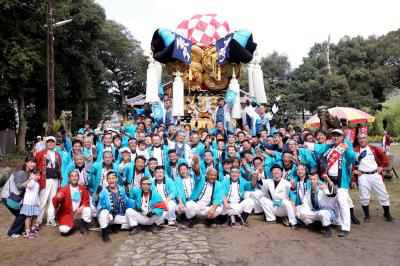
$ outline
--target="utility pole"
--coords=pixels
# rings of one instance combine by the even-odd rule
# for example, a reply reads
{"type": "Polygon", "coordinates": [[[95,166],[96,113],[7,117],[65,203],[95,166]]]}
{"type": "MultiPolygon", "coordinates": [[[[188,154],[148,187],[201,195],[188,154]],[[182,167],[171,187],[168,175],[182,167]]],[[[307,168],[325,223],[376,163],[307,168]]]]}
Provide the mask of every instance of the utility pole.
{"type": "Polygon", "coordinates": [[[47,135],[53,134],[52,130],[55,119],[55,95],[54,72],[54,29],[58,27],[62,26],[72,21],[72,19],[61,21],[54,24],[53,11],[53,6],[52,0],[48,0],[47,5],[48,3],[47,10],[47,23],[46,25],[48,33],[47,36],[47,84],[48,108],[47,131],[47,135]]]}
{"type": "Polygon", "coordinates": [[[51,134],[52,129],[55,118],[55,102],[54,79],[54,49],[53,40],[54,42],[53,35],[53,23],[54,21],[53,16],[53,12],[52,1],[50,0],[48,1],[47,16],[47,28],[48,32],[47,37],[47,84],[48,106],[48,111],[47,134],[51,134]]]}
{"type": "Polygon", "coordinates": [[[327,60],[327,64],[328,74],[331,75],[330,57],[330,35],[328,36],[327,49],[326,54],[327,60]]]}

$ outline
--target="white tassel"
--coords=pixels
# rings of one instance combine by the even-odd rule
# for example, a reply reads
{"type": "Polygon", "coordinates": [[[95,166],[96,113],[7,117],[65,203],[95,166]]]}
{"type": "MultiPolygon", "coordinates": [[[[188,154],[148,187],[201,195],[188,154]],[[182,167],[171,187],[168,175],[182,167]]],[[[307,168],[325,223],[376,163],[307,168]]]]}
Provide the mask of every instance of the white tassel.
{"type": "Polygon", "coordinates": [[[247,70],[248,76],[249,95],[250,98],[255,98],[254,85],[253,75],[254,65],[253,63],[249,63],[248,66],[247,70]]]}
{"type": "Polygon", "coordinates": [[[267,99],[264,84],[263,77],[263,73],[261,69],[261,67],[259,63],[255,63],[253,71],[252,76],[254,87],[254,91],[256,100],[259,104],[263,104],[267,103],[267,99]]]}
{"type": "Polygon", "coordinates": [[[236,119],[240,119],[241,117],[241,113],[240,94],[240,87],[237,79],[236,78],[234,71],[233,73],[231,81],[230,79],[229,89],[233,90],[232,91],[237,93],[237,96],[234,102],[231,112],[231,118],[236,119]]]}
{"type": "Polygon", "coordinates": [[[146,87],[146,98],[145,102],[154,103],[152,102],[157,102],[160,100],[158,94],[158,88],[159,84],[158,79],[158,75],[154,60],[151,60],[148,66],[147,72],[146,87]]]}
{"type": "Polygon", "coordinates": [[[172,116],[184,116],[184,85],[181,77],[182,75],[179,71],[174,73],[175,77],[173,84],[173,94],[172,105],[173,103],[172,110],[172,116]]]}
{"type": "Polygon", "coordinates": [[[154,64],[157,72],[157,78],[158,84],[161,84],[162,80],[161,81],[162,75],[162,64],[156,61],[154,64]]]}

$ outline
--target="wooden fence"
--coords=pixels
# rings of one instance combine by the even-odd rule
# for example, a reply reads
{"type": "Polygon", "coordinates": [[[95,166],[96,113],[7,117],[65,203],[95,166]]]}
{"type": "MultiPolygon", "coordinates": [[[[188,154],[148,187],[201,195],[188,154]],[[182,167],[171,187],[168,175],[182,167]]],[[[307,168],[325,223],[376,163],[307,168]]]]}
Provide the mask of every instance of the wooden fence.
{"type": "Polygon", "coordinates": [[[5,155],[5,154],[13,152],[15,150],[16,140],[15,130],[12,130],[8,129],[6,130],[0,130],[0,146],[2,154],[5,155]]]}

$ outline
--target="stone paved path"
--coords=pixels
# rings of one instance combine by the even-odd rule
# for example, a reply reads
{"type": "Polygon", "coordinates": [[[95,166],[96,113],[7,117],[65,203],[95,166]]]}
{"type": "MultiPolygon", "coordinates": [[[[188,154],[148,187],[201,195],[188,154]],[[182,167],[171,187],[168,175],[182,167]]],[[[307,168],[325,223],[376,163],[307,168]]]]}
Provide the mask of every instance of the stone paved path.
{"type": "Polygon", "coordinates": [[[153,234],[150,232],[142,230],[134,236],[129,236],[115,253],[114,259],[116,265],[217,265],[222,263],[216,256],[215,251],[223,248],[225,244],[219,240],[212,240],[207,235],[212,234],[213,228],[206,228],[200,224],[191,229],[184,230],[174,227],[165,226],[163,230],[158,234],[153,234]]]}

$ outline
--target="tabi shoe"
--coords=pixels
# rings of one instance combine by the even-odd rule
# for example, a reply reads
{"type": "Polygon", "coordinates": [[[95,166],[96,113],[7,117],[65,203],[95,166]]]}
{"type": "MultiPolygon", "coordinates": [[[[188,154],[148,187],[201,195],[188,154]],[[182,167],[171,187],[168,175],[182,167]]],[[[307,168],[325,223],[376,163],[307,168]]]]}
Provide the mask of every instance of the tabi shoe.
{"type": "Polygon", "coordinates": [[[218,218],[224,221],[221,223],[222,228],[223,227],[227,227],[229,224],[229,216],[227,215],[222,215],[217,217],[220,217],[218,218]]]}
{"type": "Polygon", "coordinates": [[[353,224],[359,225],[360,223],[360,222],[356,216],[355,216],[354,212],[354,208],[350,208],[351,220],[353,224]]]}
{"type": "Polygon", "coordinates": [[[340,237],[347,237],[349,233],[349,231],[341,230],[338,235],[340,237]]]}
{"type": "Polygon", "coordinates": [[[129,235],[134,235],[138,233],[139,231],[139,226],[136,226],[132,227],[132,228],[129,233],[129,235]]]}
{"type": "Polygon", "coordinates": [[[230,215],[232,216],[229,216],[229,226],[232,227],[236,225],[236,220],[234,215],[230,215]]]}
{"type": "Polygon", "coordinates": [[[111,241],[110,236],[109,238],[109,234],[108,227],[107,227],[103,229],[102,230],[102,241],[105,243],[110,243],[111,241]]]}
{"type": "Polygon", "coordinates": [[[261,223],[266,224],[275,224],[278,222],[276,220],[268,221],[267,220],[261,223]]]}
{"type": "Polygon", "coordinates": [[[169,220],[168,222],[168,226],[176,226],[177,224],[175,220],[169,220]]]}
{"type": "Polygon", "coordinates": [[[56,227],[59,225],[54,221],[47,221],[46,225],[49,226],[56,227]]]}
{"type": "Polygon", "coordinates": [[[215,228],[216,226],[215,219],[213,218],[211,219],[206,219],[206,226],[210,228],[215,228]]]}
{"type": "Polygon", "coordinates": [[[290,224],[288,218],[289,217],[283,217],[282,221],[285,226],[290,226],[290,224]]]}
{"type": "Polygon", "coordinates": [[[325,228],[324,226],[324,232],[323,234],[324,238],[330,238],[332,236],[332,232],[331,231],[330,226],[326,226],[325,228]]]}
{"type": "Polygon", "coordinates": [[[298,230],[299,228],[300,227],[296,224],[292,224],[294,225],[291,225],[291,229],[294,230],[298,230]]]}
{"type": "Polygon", "coordinates": [[[80,223],[80,232],[81,234],[86,236],[89,233],[87,227],[88,229],[88,224],[83,220],[81,220],[80,223]]]}
{"type": "Polygon", "coordinates": [[[247,223],[247,219],[249,215],[249,213],[243,212],[240,216],[239,214],[239,219],[242,226],[248,226],[248,227],[250,226],[248,222],[247,223]]]}
{"type": "Polygon", "coordinates": [[[108,227],[110,228],[112,233],[117,234],[121,228],[120,229],[121,225],[117,224],[113,224],[108,227]]]}
{"type": "Polygon", "coordinates": [[[157,224],[153,224],[151,228],[151,232],[154,234],[158,234],[161,230],[161,227],[156,225],[157,224]]]}
{"type": "Polygon", "coordinates": [[[389,206],[382,206],[384,210],[384,220],[388,221],[389,222],[393,222],[394,220],[390,213],[389,208],[389,206]]]}
{"type": "Polygon", "coordinates": [[[371,219],[369,211],[369,207],[368,205],[366,206],[362,206],[363,211],[365,216],[364,219],[365,222],[371,222],[371,219]]]}

